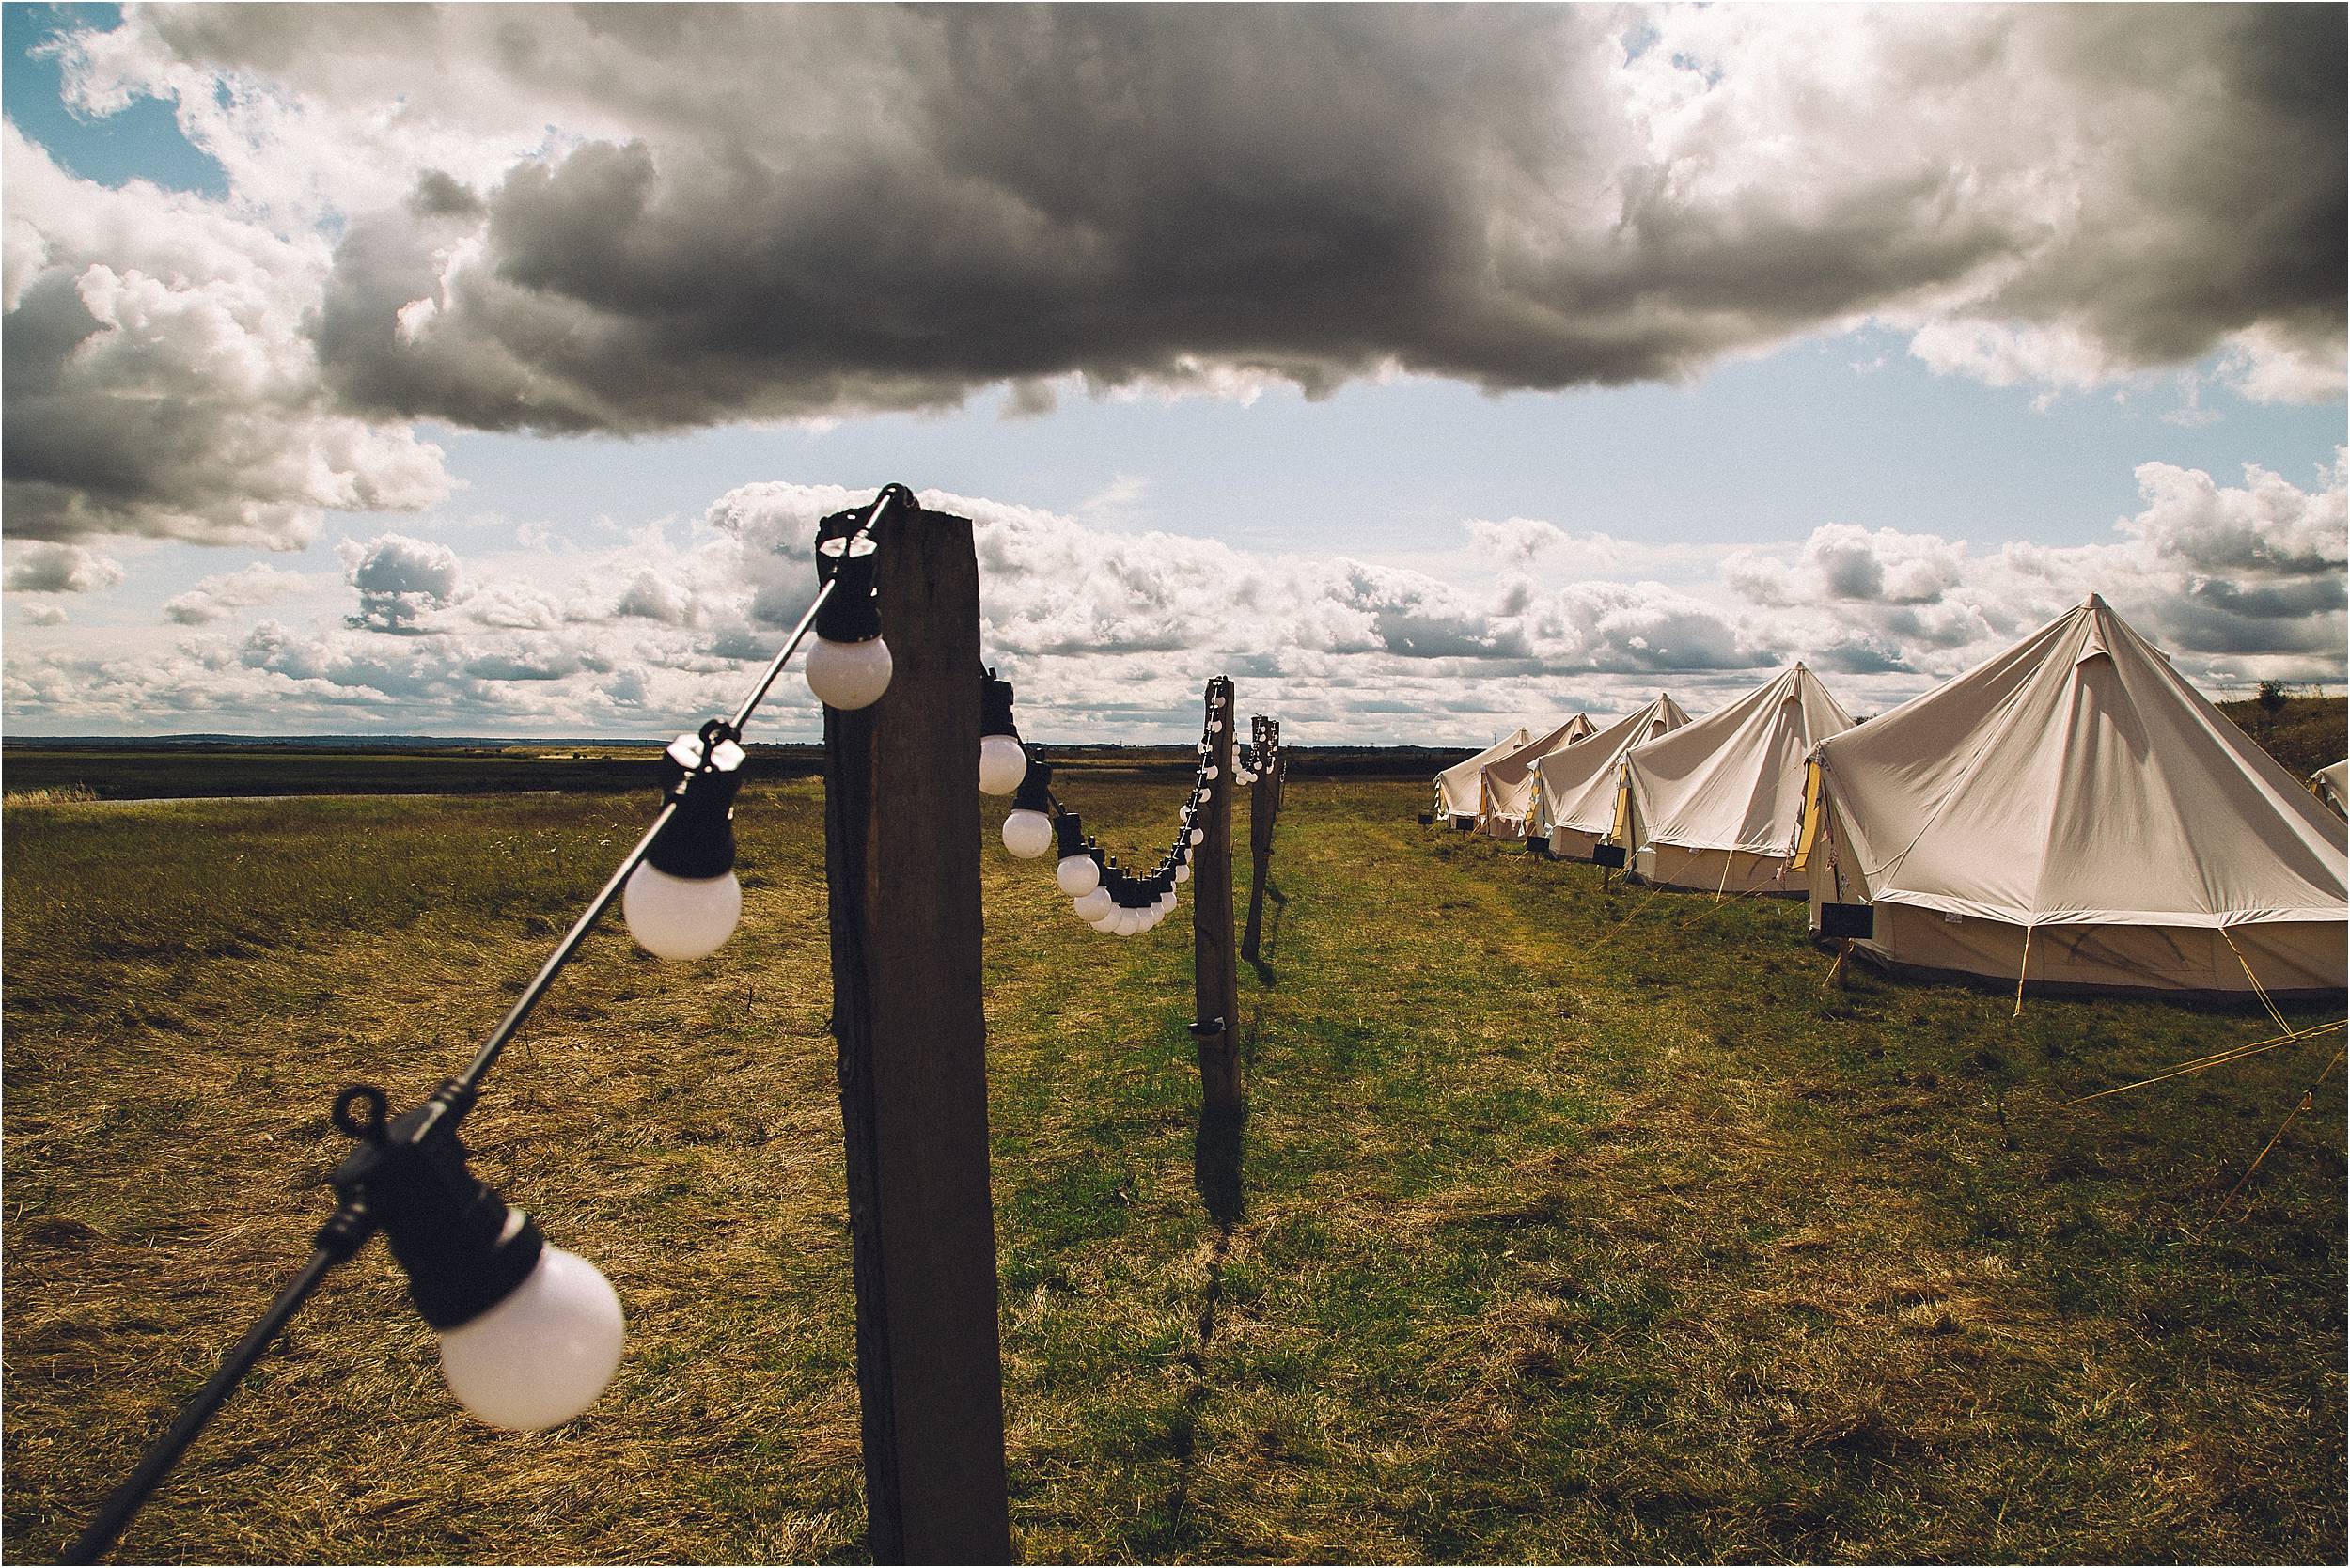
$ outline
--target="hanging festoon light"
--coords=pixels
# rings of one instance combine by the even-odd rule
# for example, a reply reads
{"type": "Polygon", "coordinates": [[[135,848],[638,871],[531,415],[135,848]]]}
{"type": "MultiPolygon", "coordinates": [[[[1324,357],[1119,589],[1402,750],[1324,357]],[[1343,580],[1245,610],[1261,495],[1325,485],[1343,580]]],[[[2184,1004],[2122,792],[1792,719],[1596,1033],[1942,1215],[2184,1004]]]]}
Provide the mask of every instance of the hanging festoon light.
{"type": "Polygon", "coordinates": [[[835,584],[815,620],[816,640],[805,659],[804,672],[811,692],[828,707],[851,712],[872,704],[888,689],[893,661],[885,640],[874,593],[878,545],[869,533],[859,532],[822,541],[816,546],[820,581],[835,584]]]}
{"type": "Polygon", "coordinates": [[[997,678],[995,670],[989,667],[981,679],[981,735],[979,754],[979,790],[988,794],[999,796],[1014,793],[1026,775],[1028,760],[1013,720],[1014,690],[1010,683],[997,678]]]}
{"type": "Polygon", "coordinates": [[[1058,855],[1056,870],[1056,883],[1061,892],[1074,900],[1101,886],[1100,869],[1085,839],[1079,815],[1073,812],[1064,812],[1056,823],[1058,855]]]}
{"type": "Polygon", "coordinates": [[[648,952],[670,962],[698,959],[717,949],[734,931],[742,910],[742,891],[734,871],[733,805],[745,755],[728,724],[713,719],[697,734],[680,735],[666,751],[664,797],[675,807],[624,887],[621,913],[631,934],[648,952]]]}
{"type": "Polygon", "coordinates": [[[1032,758],[1014,797],[1013,807],[1002,823],[1001,838],[1007,851],[1016,857],[1026,859],[1042,855],[1054,844],[1050,790],[1051,765],[1032,758]]]}
{"type": "Polygon", "coordinates": [[[438,1336],[443,1374],[458,1402],[483,1422],[510,1430],[537,1432],[581,1415],[604,1391],[618,1369],[624,1335],[622,1310],[612,1286],[592,1262],[544,1242],[537,1224],[473,1175],[455,1130],[473,1094],[452,1083],[417,1109],[386,1125],[386,1097],[370,1086],[346,1090],[337,1100],[333,1120],[360,1144],[331,1177],[340,1198],[379,1222],[409,1280],[411,1301],[438,1336]]]}

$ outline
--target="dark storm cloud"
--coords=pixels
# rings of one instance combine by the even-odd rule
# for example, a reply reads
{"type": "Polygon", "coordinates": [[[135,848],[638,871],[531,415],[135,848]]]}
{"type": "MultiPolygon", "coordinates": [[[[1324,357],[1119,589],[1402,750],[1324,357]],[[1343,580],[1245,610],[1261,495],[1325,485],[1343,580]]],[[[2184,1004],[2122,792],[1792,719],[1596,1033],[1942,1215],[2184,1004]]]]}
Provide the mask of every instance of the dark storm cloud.
{"type": "Polygon", "coordinates": [[[1594,8],[166,8],[140,19],[180,56],[356,106],[411,93],[410,113],[459,115],[435,95],[427,62],[452,62],[443,97],[497,89],[545,122],[595,128],[472,185],[434,167],[377,211],[356,213],[336,254],[316,333],[328,380],[349,404],[492,429],[652,430],[713,421],[951,402],[1005,381],[1036,402],[1044,378],[1180,383],[1237,369],[1284,377],[1313,392],[1390,363],[1494,388],[1616,384],[1692,374],[1725,354],[1877,310],[2065,331],[2119,365],[2175,363],[2210,352],[2232,333],[2338,355],[2343,295],[2342,14],[2337,8],[1984,8],[1810,15],[1658,13],[1659,42],[1626,58],[1632,14],[1594,8]]]}
{"type": "Polygon", "coordinates": [[[2053,62],[2094,99],[2156,94],[2171,112],[2137,122],[2113,180],[2087,189],[2079,223],[1996,297],[1996,308],[2030,320],[2078,319],[2121,355],[2144,364],[2186,360],[2206,352],[2219,333],[2262,322],[2338,349],[2343,327],[2345,196],[2350,191],[2350,141],[2345,141],[2345,8],[2337,5],[2186,5],[2154,9],[2132,6],[2063,8],[2063,24],[2049,29],[2053,62]]]}

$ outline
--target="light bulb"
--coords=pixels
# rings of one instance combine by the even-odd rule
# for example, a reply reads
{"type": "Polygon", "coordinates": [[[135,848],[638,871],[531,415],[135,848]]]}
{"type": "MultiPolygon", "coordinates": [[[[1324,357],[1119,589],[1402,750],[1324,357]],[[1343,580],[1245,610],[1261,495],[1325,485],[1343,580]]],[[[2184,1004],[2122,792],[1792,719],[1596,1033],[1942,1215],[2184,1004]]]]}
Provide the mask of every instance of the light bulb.
{"type": "Polygon", "coordinates": [[[1212,800],[1213,791],[1203,788],[1197,792],[1195,799],[1198,804],[1203,806],[1210,804],[1212,800]]]}
{"type": "Polygon", "coordinates": [[[1220,719],[1212,719],[1207,726],[1211,734],[1220,733],[1224,726],[1220,719]]]}
{"type": "Polygon", "coordinates": [[[1006,735],[982,736],[979,749],[979,786],[982,792],[998,796],[1010,794],[1018,788],[1027,770],[1028,759],[1017,737],[1006,735]]]}
{"type": "Polygon", "coordinates": [[[581,1256],[547,1246],[533,1269],[511,1294],[483,1314],[440,1334],[441,1363],[448,1387],[469,1412],[490,1425],[519,1431],[536,1431],[564,1422],[584,1412],[605,1389],[618,1368],[623,1341],[623,1315],[617,1294],[602,1272],[581,1256]]]}
{"type": "Polygon", "coordinates": [[[1172,875],[1174,882],[1180,884],[1189,880],[1191,873],[1191,868],[1187,862],[1182,862],[1175,867],[1172,875]]]}
{"type": "Polygon", "coordinates": [[[1044,854],[1054,841],[1050,818],[1042,811],[1021,808],[1010,812],[1002,824],[1001,837],[1007,850],[1017,858],[1034,858],[1044,854]]]}
{"type": "Polygon", "coordinates": [[[633,872],[622,894],[622,916],[632,935],[649,953],[670,962],[698,959],[717,950],[736,927],[742,908],[741,886],[731,870],[716,877],[690,878],[665,873],[647,860],[633,872]]]}
{"type": "Polygon", "coordinates": [[[1072,906],[1078,917],[1089,923],[1096,921],[1115,907],[1114,901],[1108,890],[1097,885],[1094,888],[1074,899],[1072,906]]]}
{"type": "Polygon", "coordinates": [[[854,642],[836,642],[820,635],[805,659],[804,673],[812,693],[826,706],[848,712],[869,706],[887,691],[892,672],[892,658],[885,640],[879,637],[854,642]]]}
{"type": "Polygon", "coordinates": [[[1119,911],[1113,906],[1097,918],[1088,922],[1096,932],[1114,935],[1119,917],[1119,911]]]}
{"type": "Polygon", "coordinates": [[[1074,898],[1087,894],[1100,887],[1100,869],[1089,855],[1070,855],[1059,858],[1056,870],[1057,885],[1062,892],[1074,898]]]}
{"type": "Polygon", "coordinates": [[[1196,827],[1190,830],[1188,837],[1189,842],[1195,845],[1203,844],[1206,835],[1204,829],[1196,827]]]}

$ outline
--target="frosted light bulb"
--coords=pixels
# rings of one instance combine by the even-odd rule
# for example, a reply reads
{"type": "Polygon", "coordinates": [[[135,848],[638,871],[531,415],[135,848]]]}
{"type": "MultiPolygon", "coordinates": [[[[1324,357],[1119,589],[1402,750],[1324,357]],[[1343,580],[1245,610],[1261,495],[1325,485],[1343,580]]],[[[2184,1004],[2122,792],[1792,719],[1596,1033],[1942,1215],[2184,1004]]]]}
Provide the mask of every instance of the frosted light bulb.
{"type": "Polygon", "coordinates": [[[1060,891],[1074,898],[1086,895],[1100,887],[1100,869],[1089,855],[1071,855],[1059,858],[1056,870],[1056,881],[1060,891]]]}
{"type": "Polygon", "coordinates": [[[1089,923],[1099,920],[1115,906],[1113,898],[1107,889],[1097,885],[1094,888],[1074,899],[1072,907],[1078,917],[1089,923]]]}
{"type": "Polygon", "coordinates": [[[1043,855],[1052,844],[1054,836],[1050,819],[1044,812],[1024,808],[1012,810],[1006,818],[1001,828],[1002,840],[1009,853],[1019,858],[1034,858],[1043,855]]]}
{"type": "Polygon", "coordinates": [[[892,659],[885,640],[879,637],[854,642],[836,642],[820,635],[806,658],[803,671],[811,691],[824,705],[848,712],[870,705],[887,690],[892,673],[892,659]]]}
{"type": "Polygon", "coordinates": [[[615,1291],[601,1271],[582,1257],[550,1246],[514,1292],[483,1314],[439,1335],[442,1368],[450,1389],[470,1413],[490,1425],[519,1431],[536,1431],[564,1422],[584,1412],[603,1392],[618,1368],[623,1341],[623,1315],[615,1291]]]}
{"type": "Polygon", "coordinates": [[[1197,845],[1203,844],[1206,835],[1203,828],[1191,828],[1188,838],[1190,843],[1197,845]]]}
{"type": "Polygon", "coordinates": [[[1219,775],[1219,769],[1212,763],[1204,769],[1204,776],[1210,780],[1215,779],[1219,775]]]}
{"type": "Polygon", "coordinates": [[[1104,933],[1114,934],[1118,920],[1118,911],[1113,907],[1103,914],[1100,917],[1088,922],[1095,931],[1104,933]]]}
{"type": "Polygon", "coordinates": [[[1211,803],[1213,794],[1211,790],[1203,788],[1197,792],[1195,798],[1198,804],[1204,806],[1211,803]]]}
{"type": "Polygon", "coordinates": [[[1210,734],[1220,733],[1224,726],[1220,719],[1212,719],[1208,725],[1210,734]]]}
{"type": "Polygon", "coordinates": [[[629,931],[641,947],[657,957],[676,963],[703,958],[722,946],[736,927],[742,908],[741,886],[731,870],[717,877],[691,878],[666,873],[647,860],[633,872],[622,893],[622,913],[629,931]]]}
{"type": "Polygon", "coordinates": [[[1189,880],[1191,873],[1191,869],[1187,862],[1178,863],[1171,874],[1175,883],[1180,884],[1189,880]]]}
{"type": "Polygon", "coordinates": [[[1021,744],[1015,737],[1005,735],[982,736],[979,749],[979,786],[982,792],[998,796],[1010,794],[1018,788],[1027,771],[1028,760],[1021,744]]]}

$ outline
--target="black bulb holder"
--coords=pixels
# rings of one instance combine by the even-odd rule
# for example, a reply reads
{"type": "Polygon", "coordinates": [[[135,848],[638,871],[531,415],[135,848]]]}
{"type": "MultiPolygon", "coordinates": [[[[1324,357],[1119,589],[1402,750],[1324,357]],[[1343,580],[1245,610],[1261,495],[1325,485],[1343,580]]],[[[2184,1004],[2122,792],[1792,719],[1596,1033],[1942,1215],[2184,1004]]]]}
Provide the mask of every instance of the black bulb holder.
{"type": "Polygon", "coordinates": [[[980,682],[980,733],[982,738],[1001,736],[1018,740],[1019,736],[1014,720],[1014,688],[1010,682],[999,679],[995,669],[992,666],[985,669],[980,682]]]}
{"type": "Polygon", "coordinates": [[[834,588],[818,613],[814,628],[821,638],[836,643],[866,642],[881,636],[883,629],[874,591],[879,545],[870,536],[852,534],[820,541],[816,554],[820,583],[831,582],[834,588]]]}
{"type": "Polygon", "coordinates": [[[1079,813],[1064,811],[1056,821],[1057,856],[1061,859],[1088,855],[1089,844],[1083,831],[1079,813]]]}
{"type": "Polygon", "coordinates": [[[419,1314],[436,1330],[446,1331],[480,1317],[513,1294],[538,1264],[545,1247],[535,1222],[509,1207],[497,1194],[472,1174],[456,1128],[474,1099],[474,1091],[452,1078],[417,1108],[387,1122],[387,1097],[372,1085],[348,1088],[337,1098],[332,1120],[359,1144],[330,1177],[345,1211],[357,1209],[380,1224],[409,1281],[409,1294],[419,1314]]]}
{"type": "Polygon", "coordinates": [[[1026,771],[1015,793],[1011,809],[1034,811],[1050,814],[1052,808],[1050,787],[1052,765],[1031,755],[1026,771]]]}
{"type": "Polygon", "coordinates": [[[725,875],[734,866],[736,850],[731,829],[734,801],[743,780],[742,767],[746,756],[731,725],[713,718],[696,735],[682,735],[663,753],[663,799],[675,805],[674,813],[647,851],[646,861],[659,870],[680,878],[707,879],[725,875]]]}

